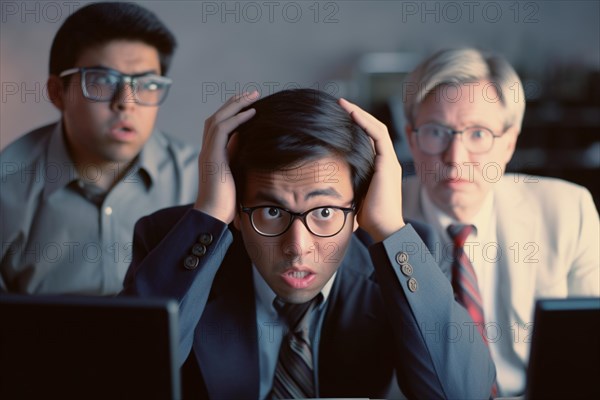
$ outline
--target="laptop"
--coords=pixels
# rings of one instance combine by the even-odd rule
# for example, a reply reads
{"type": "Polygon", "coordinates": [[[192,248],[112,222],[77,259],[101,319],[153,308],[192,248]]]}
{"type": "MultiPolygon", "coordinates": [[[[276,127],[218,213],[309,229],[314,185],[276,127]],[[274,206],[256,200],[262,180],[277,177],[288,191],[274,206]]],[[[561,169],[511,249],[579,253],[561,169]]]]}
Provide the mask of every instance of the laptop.
{"type": "Polygon", "coordinates": [[[534,325],[527,377],[526,399],[600,399],[600,298],[570,298],[568,299],[543,299],[537,301],[534,317],[534,325]]]}
{"type": "Polygon", "coordinates": [[[0,294],[0,399],[181,399],[180,377],[177,362],[178,331],[177,326],[178,305],[175,301],[158,299],[55,296],[28,296],[0,294]]]}

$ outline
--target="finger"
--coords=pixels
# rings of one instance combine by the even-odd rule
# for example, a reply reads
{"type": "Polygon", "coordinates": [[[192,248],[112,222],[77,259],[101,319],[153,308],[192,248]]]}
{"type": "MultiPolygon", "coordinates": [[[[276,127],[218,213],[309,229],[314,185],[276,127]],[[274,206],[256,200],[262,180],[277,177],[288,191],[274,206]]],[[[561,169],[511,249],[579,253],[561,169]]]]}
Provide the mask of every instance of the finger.
{"type": "Polygon", "coordinates": [[[227,144],[227,150],[228,160],[232,160],[235,156],[238,150],[239,136],[237,132],[233,132],[229,139],[228,143],[227,144]]]}
{"type": "Polygon", "coordinates": [[[249,120],[256,114],[256,110],[253,108],[252,108],[236,114],[227,119],[224,120],[212,127],[205,137],[205,141],[203,144],[203,148],[206,144],[207,147],[219,149],[225,149],[227,145],[231,133],[241,125],[249,120]]]}
{"type": "Polygon", "coordinates": [[[374,143],[376,154],[384,155],[391,154],[395,154],[390,136],[386,125],[358,106],[342,98],[339,102],[340,106],[349,112],[354,121],[367,133],[374,143]]]}
{"type": "Polygon", "coordinates": [[[217,124],[233,116],[243,109],[251,104],[259,98],[259,92],[255,90],[255,91],[249,93],[245,92],[231,97],[207,120],[212,125],[217,124]]]}

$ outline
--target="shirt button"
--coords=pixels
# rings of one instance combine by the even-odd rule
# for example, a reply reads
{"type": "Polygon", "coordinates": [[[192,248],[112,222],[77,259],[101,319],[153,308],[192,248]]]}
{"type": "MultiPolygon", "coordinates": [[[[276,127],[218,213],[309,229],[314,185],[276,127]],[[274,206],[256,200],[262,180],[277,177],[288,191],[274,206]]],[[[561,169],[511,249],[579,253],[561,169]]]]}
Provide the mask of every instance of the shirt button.
{"type": "Polygon", "coordinates": [[[111,215],[113,211],[111,207],[107,206],[108,207],[105,207],[104,211],[105,215],[109,216],[111,215]]]}
{"type": "Polygon", "coordinates": [[[414,278],[410,278],[408,281],[408,287],[411,292],[416,292],[418,289],[418,283],[416,279],[414,278]]]}

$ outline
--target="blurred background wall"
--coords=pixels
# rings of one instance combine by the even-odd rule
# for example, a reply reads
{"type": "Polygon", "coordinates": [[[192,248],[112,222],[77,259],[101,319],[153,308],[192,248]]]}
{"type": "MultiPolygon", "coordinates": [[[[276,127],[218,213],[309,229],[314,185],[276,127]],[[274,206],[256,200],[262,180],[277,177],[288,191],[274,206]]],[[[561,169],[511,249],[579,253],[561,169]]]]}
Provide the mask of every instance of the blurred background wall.
{"type": "MultiPolygon", "coordinates": [[[[410,160],[403,142],[401,103],[398,94],[404,74],[425,56],[438,49],[448,47],[475,46],[503,53],[515,67],[523,80],[528,104],[518,152],[510,166],[512,170],[562,177],[584,184],[592,191],[597,202],[600,195],[596,178],[600,162],[600,1],[316,1],[137,1],[156,12],[175,33],[179,46],[169,74],[175,81],[166,103],[162,106],[157,123],[160,128],[193,145],[200,146],[203,123],[231,94],[256,88],[264,95],[289,87],[312,87],[354,100],[387,122],[395,139],[398,154],[410,174],[410,160]]],[[[59,115],[49,101],[45,87],[49,50],[54,34],[68,15],[89,2],[83,1],[3,1],[0,10],[0,79],[2,87],[0,107],[0,149],[31,129],[57,119],[59,115]]]]}

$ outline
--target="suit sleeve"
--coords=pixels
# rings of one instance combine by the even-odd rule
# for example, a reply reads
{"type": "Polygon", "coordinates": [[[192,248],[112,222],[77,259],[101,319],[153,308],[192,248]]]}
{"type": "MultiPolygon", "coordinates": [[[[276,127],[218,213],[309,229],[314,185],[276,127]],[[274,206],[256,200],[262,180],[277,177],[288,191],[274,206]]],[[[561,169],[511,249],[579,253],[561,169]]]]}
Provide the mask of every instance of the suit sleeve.
{"type": "Polygon", "coordinates": [[[372,245],[369,249],[391,323],[395,342],[397,378],[403,392],[411,398],[489,398],[495,377],[495,369],[487,347],[465,309],[454,301],[451,285],[434,260],[427,248],[410,225],[406,226],[383,241],[372,245]]]}
{"type": "Polygon", "coordinates": [[[180,350],[179,357],[180,366],[184,363],[192,347],[194,331],[204,310],[215,276],[232,241],[232,235],[226,224],[194,209],[189,209],[170,230],[164,228],[164,221],[154,215],[142,219],[135,225],[132,262],[125,277],[123,295],[133,295],[141,297],[158,297],[175,299],[179,305],[180,350]]]}

